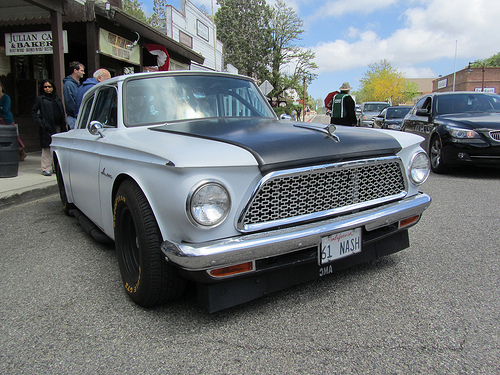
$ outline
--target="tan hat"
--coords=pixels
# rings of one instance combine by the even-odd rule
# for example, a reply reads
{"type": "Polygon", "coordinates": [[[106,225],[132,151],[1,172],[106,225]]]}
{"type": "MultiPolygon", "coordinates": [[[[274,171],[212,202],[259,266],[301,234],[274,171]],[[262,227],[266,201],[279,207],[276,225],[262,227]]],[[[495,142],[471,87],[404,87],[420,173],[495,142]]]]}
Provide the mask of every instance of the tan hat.
{"type": "Polygon", "coordinates": [[[342,86],[340,88],[341,91],[348,91],[352,89],[352,86],[351,88],[348,82],[344,82],[342,86]]]}

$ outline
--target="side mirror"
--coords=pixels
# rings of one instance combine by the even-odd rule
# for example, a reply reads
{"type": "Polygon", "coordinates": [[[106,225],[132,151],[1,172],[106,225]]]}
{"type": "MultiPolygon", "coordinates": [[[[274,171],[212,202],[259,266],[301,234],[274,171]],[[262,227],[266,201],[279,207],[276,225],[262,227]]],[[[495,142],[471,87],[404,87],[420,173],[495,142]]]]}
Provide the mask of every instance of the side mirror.
{"type": "Polygon", "coordinates": [[[102,139],[104,136],[101,131],[103,127],[103,125],[98,121],[91,121],[90,125],[88,130],[90,134],[95,135],[99,135],[102,139]]]}
{"type": "Polygon", "coordinates": [[[430,114],[428,110],[426,109],[417,109],[416,114],[418,116],[430,116],[430,114]]]}

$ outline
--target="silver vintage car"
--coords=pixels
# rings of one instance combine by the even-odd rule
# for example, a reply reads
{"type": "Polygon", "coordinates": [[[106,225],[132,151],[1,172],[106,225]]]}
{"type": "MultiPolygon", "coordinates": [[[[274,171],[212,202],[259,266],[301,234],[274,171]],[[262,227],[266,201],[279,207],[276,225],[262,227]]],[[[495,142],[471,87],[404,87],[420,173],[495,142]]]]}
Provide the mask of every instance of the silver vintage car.
{"type": "Polygon", "coordinates": [[[76,216],[96,239],[114,241],[125,293],[135,302],[144,307],[155,306],[181,297],[187,282],[196,283],[199,302],[211,312],[234,306],[295,284],[333,273],[337,270],[399,251],[409,246],[408,228],[417,223],[431,198],[418,190],[429,174],[429,159],[420,146],[422,137],[406,133],[279,120],[254,81],[249,78],[225,73],[178,71],[120,76],[101,82],[85,94],[75,130],[55,135],[51,145],[63,209],[76,216]]]}

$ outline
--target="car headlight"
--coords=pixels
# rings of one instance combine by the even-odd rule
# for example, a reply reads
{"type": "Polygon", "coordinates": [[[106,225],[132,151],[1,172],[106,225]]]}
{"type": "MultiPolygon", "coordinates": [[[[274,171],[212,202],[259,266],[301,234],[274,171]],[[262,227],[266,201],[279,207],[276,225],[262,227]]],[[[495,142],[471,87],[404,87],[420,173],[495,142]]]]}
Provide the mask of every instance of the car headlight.
{"type": "Polygon", "coordinates": [[[419,185],[425,182],[429,175],[430,171],[430,165],[428,155],[424,152],[419,152],[414,155],[410,164],[409,174],[411,179],[414,184],[419,185]]]}
{"type": "Polygon", "coordinates": [[[219,182],[205,182],[200,185],[195,187],[188,198],[187,205],[188,214],[189,216],[195,224],[205,227],[213,227],[222,223],[229,213],[231,204],[229,193],[219,182]]]}
{"type": "Polygon", "coordinates": [[[469,139],[480,138],[479,134],[473,130],[467,129],[457,128],[449,126],[445,127],[452,137],[462,139],[469,139]]]}

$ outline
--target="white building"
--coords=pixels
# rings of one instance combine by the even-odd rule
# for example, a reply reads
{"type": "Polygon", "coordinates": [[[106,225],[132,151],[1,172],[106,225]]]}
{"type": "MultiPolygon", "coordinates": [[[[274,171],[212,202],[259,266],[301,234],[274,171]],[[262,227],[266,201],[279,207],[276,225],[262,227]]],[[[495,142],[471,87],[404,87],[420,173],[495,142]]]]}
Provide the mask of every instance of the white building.
{"type": "Polygon", "coordinates": [[[216,38],[216,26],[212,20],[193,4],[188,0],[181,0],[181,7],[180,11],[171,5],[167,5],[165,9],[166,25],[166,35],[190,48],[194,51],[201,54],[205,59],[203,65],[192,63],[191,67],[175,64],[171,65],[170,70],[188,69],[195,70],[204,70],[229,71],[233,73],[237,73],[236,69],[229,65],[226,69],[224,66],[223,54],[224,50],[223,43],[216,38]]]}

